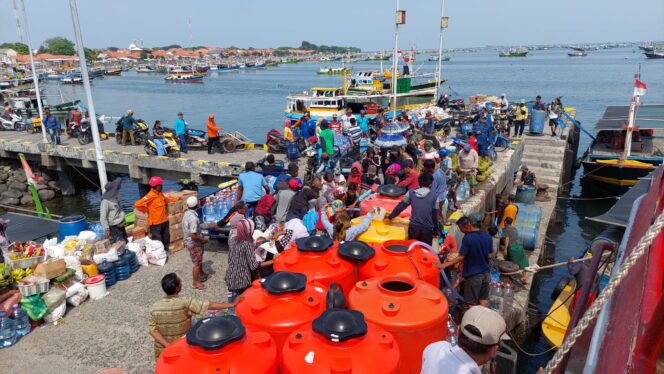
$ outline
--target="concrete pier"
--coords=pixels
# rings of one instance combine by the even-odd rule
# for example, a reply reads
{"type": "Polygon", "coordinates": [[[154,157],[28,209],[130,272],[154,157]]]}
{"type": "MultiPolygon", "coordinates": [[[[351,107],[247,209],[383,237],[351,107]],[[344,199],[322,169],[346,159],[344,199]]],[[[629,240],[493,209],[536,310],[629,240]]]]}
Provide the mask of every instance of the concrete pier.
{"type": "MultiPolygon", "coordinates": [[[[148,156],[145,152],[143,146],[122,146],[116,143],[115,138],[113,137],[101,142],[107,170],[114,173],[127,174],[133,180],[139,183],[147,183],[151,176],[156,175],[175,180],[186,178],[201,184],[214,185],[232,179],[244,170],[244,163],[248,161],[256,161],[264,157],[266,152],[259,146],[250,143],[246,150],[238,150],[233,153],[208,155],[206,150],[191,150],[178,159],[161,156],[148,156]]],[[[62,136],[63,145],[43,144],[41,134],[8,131],[0,133],[0,158],[18,159],[18,153],[23,153],[29,161],[36,162],[51,169],[63,171],[68,167],[73,167],[90,170],[96,169],[96,159],[93,144],[81,146],[76,139],[67,139],[66,135],[62,136]]]]}

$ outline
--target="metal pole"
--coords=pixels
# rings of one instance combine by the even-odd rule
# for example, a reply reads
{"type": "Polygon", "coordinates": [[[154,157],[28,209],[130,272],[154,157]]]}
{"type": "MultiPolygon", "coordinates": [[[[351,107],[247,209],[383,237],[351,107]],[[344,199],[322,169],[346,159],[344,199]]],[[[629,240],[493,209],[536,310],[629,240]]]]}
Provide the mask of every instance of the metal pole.
{"type": "MultiPolygon", "coordinates": [[[[398,71],[397,73],[398,63],[397,57],[398,49],[398,39],[399,23],[395,21],[396,26],[395,31],[395,43],[393,59],[393,78],[392,83],[393,87],[393,121],[396,122],[397,95],[397,77],[398,71]]],[[[396,10],[398,13],[399,9],[399,0],[396,0],[396,10]]],[[[396,17],[396,11],[394,16],[396,17]]]]}
{"type": "Polygon", "coordinates": [[[12,0],[13,4],[13,10],[16,23],[17,42],[23,43],[23,33],[21,32],[21,28],[20,17],[18,12],[18,8],[16,2],[16,0],[12,0]]]}
{"type": "Polygon", "coordinates": [[[436,86],[434,100],[438,101],[438,97],[440,93],[440,83],[442,71],[442,59],[443,37],[443,31],[444,33],[443,21],[445,4],[445,0],[442,0],[441,10],[440,29],[439,44],[438,63],[436,77],[436,86]]]}
{"type": "Polygon", "coordinates": [[[33,83],[35,87],[38,109],[39,116],[41,124],[43,143],[47,144],[48,140],[45,126],[43,122],[44,118],[43,113],[43,109],[40,90],[39,85],[39,80],[35,65],[29,30],[27,14],[25,9],[25,5],[24,0],[21,0],[21,8],[25,26],[24,28],[28,46],[29,52],[29,57],[31,65],[31,69],[33,77],[33,83]]]}
{"type": "Polygon", "coordinates": [[[82,78],[87,101],[91,129],[95,151],[100,184],[100,189],[104,192],[104,188],[107,182],[107,177],[103,154],[100,142],[100,138],[95,110],[92,97],[90,84],[82,37],[80,29],[79,19],[77,9],[76,0],[69,0],[76,41],[76,45],[78,52],[82,78]]]}

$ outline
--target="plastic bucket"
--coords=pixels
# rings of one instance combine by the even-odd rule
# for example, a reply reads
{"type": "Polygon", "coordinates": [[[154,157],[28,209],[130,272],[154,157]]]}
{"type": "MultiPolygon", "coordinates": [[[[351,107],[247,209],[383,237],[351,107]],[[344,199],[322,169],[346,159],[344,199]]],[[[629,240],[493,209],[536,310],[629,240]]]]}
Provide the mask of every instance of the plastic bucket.
{"type": "Polygon", "coordinates": [[[529,186],[526,185],[517,187],[516,196],[516,202],[526,204],[534,204],[536,195],[536,190],[534,186],[529,186]]]}
{"type": "Polygon", "coordinates": [[[105,275],[97,275],[89,278],[84,281],[85,285],[88,290],[90,298],[93,300],[97,300],[102,298],[106,296],[106,292],[105,275]]]}
{"type": "Polygon", "coordinates": [[[88,230],[88,224],[85,216],[81,214],[76,214],[78,215],[74,215],[63,217],[59,222],[59,237],[61,241],[68,236],[77,236],[82,231],[88,230]]]}
{"type": "Polygon", "coordinates": [[[535,134],[542,134],[544,130],[544,125],[546,117],[546,112],[541,110],[532,110],[531,115],[530,123],[529,132],[535,134]]]}

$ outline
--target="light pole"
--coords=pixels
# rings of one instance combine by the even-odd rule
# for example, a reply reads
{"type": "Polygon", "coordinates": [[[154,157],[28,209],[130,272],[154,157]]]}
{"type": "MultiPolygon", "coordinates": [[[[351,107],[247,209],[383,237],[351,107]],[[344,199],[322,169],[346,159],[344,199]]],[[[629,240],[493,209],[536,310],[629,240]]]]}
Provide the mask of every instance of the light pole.
{"type": "Polygon", "coordinates": [[[24,27],[26,39],[28,45],[29,53],[29,57],[31,65],[31,69],[33,77],[33,83],[35,87],[38,109],[39,116],[41,124],[43,143],[48,143],[48,139],[46,133],[45,125],[43,122],[44,119],[43,114],[43,109],[40,90],[39,85],[39,80],[35,65],[29,30],[27,14],[25,9],[25,5],[24,0],[21,0],[21,8],[22,14],[24,21],[24,27]]]}
{"type": "Polygon", "coordinates": [[[79,57],[82,78],[87,101],[89,117],[95,152],[101,192],[104,192],[104,188],[107,182],[107,178],[105,164],[100,142],[100,138],[95,110],[92,97],[86,59],[84,50],[84,46],[81,34],[78,14],[77,9],[76,0],[69,0],[72,19],[76,40],[76,45],[79,57]]]}
{"type": "Polygon", "coordinates": [[[440,31],[439,44],[438,63],[436,75],[436,88],[435,93],[434,100],[438,100],[438,97],[440,93],[440,84],[442,72],[442,64],[443,56],[442,52],[443,48],[443,35],[444,29],[446,29],[448,25],[448,17],[444,17],[445,1],[446,0],[442,0],[441,9],[440,31]]]}
{"type": "Polygon", "coordinates": [[[396,1],[395,24],[395,43],[393,59],[393,77],[392,81],[393,89],[393,121],[396,121],[397,97],[397,89],[398,61],[397,57],[398,49],[398,41],[399,25],[405,24],[406,20],[406,11],[400,10],[399,4],[400,4],[399,0],[396,1]]]}

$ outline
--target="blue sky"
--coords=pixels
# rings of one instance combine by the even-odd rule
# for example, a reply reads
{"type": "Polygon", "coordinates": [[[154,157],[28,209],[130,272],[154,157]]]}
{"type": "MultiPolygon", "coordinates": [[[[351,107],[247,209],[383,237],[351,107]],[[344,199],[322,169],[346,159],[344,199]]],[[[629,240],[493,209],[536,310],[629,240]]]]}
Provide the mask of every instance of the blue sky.
{"type": "MultiPolygon", "coordinates": [[[[161,0],[79,0],[79,11],[85,46],[96,48],[111,46],[125,47],[133,40],[144,40],[146,46],[158,46],[175,43],[189,46],[188,18],[191,20],[194,45],[255,47],[298,46],[303,39],[318,44],[356,46],[366,50],[393,49],[395,0],[337,0],[331,1],[309,0],[193,0],[187,1],[161,0]]],[[[446,0],[446,13],[450,18],[450,25],[445,40],[445,47],[469,47],[474,46],[619,41],[664,40],[664,0],[562,0],[548,1],[514,0],[493,1],[481,0],[446,0]]],[[[412,45],[418,48],[437,48],[440,0],[401,0],[401,8],[408,12],[407,21],[400,34],[400,46],[405,49],[412,45]]],[[[74,39],[68,0],[25,0],[32,39],[35,46],[50,36],[63,36],[74,39]]],[[[11,0],[0,0],[0,41],[16,41],[16,36],[11,0]]]]}

